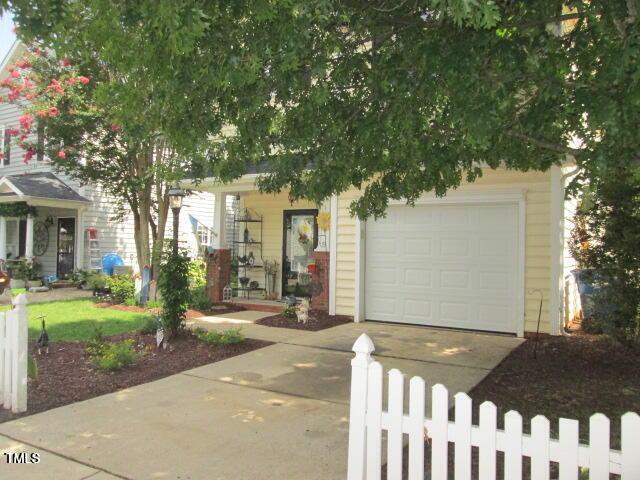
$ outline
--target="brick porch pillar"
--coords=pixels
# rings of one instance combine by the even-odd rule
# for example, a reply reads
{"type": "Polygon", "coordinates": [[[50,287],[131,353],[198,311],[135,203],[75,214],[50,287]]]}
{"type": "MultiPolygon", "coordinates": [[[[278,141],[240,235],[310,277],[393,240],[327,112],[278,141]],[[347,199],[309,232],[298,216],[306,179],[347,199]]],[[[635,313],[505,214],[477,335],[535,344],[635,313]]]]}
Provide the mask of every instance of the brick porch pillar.
{"type": "Polygon", "coordinates": [[[330,252],[324,251],[314,251],[311,258],[315,259],[316,265],[316,270],[313,274],[313,282],[318,284],[320,288],[317,289],[317,293],[312,296],[311,308],[326,312],[328,311],[329,303],[329,266],[330,252]]]}
{"type": "Polygon", "coordinates": [[[223,289],[230,284],[231,264],[231,251],[228,249],[218,249],[206,256],[206,276],[207,280],[206,289],[209,300],[213,303],[219,303],[223,301],[223,289]]]}

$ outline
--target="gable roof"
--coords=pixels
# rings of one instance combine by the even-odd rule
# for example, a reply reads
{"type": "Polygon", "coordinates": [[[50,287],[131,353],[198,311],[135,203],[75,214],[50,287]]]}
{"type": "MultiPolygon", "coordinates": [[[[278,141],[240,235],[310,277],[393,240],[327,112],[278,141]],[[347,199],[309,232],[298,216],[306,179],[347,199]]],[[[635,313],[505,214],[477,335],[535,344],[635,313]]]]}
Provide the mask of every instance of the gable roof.
{"type": "Polygon", "coordinates": [[[91,202],[79,194],[51,172],[34,173],[6,176],[0,179],[0,197],[8,197],[13,196],[20,200],[26,197],[77,202],[91,202]]]}

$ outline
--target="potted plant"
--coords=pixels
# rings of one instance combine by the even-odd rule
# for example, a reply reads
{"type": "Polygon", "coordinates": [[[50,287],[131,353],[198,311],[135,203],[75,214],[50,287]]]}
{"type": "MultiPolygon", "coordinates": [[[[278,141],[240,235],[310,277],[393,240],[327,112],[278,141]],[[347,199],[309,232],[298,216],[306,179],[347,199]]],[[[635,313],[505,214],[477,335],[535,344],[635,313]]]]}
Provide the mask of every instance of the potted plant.
{"type": "Polygon", "coordinates": [[[11,273],[10,288],[12,289],[25,288],[27,279],[29,275],[29,270],[27,266],[25,261],[19,261],[13,264],[11,268],[11,273]]]}
{"type": "Polygon", "coordinates": [[[308,263],[307,268],[308,273],[312,274],[316,272],[316,262],[314,259],[310,259],[308,263]]]}
{"type": "Polygon", "coordinates": [[[246,288],[249,283],[250,280],[249,277],[244,276],[239,278],[239,283],[240,281],[241,286],[246,288]]]}
{"type": "Polygon", "coordinates": [[[27,288],[33,288],[42,286],[42,280],[39,275],[40,271],[40,264],[34,260],[25,262],[26,284],[27,288]]]}

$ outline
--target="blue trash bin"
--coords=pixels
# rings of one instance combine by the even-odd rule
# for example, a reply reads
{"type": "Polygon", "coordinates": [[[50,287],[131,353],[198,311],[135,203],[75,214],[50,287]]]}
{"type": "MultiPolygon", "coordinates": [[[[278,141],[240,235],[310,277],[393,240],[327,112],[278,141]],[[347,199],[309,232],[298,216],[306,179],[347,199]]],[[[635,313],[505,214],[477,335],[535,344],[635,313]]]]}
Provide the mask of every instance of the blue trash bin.
{"type": "Polygon", "coordinates": [[[124,262],[122,258],[118,255],[114,253],[110,253],[102,256],[102,272],[107,275],[111,276],[113,273],[114,267],[119,266],[124,266],[124,262]]]}

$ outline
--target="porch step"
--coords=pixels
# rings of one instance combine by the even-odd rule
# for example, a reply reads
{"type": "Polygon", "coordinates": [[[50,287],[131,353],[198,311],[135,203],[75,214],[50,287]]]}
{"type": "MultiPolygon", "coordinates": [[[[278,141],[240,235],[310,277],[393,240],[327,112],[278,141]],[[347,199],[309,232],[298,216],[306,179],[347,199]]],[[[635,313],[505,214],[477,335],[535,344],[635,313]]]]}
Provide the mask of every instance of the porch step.
{"type": "Polygon", "coordinates": [[[232,302],[242,306],[249,310],[259,311],[273,313],[281,313],[287,306],[283,303],[274,301],[264,300],[250,300],[239,298],[234,298],[232,302]]]}

